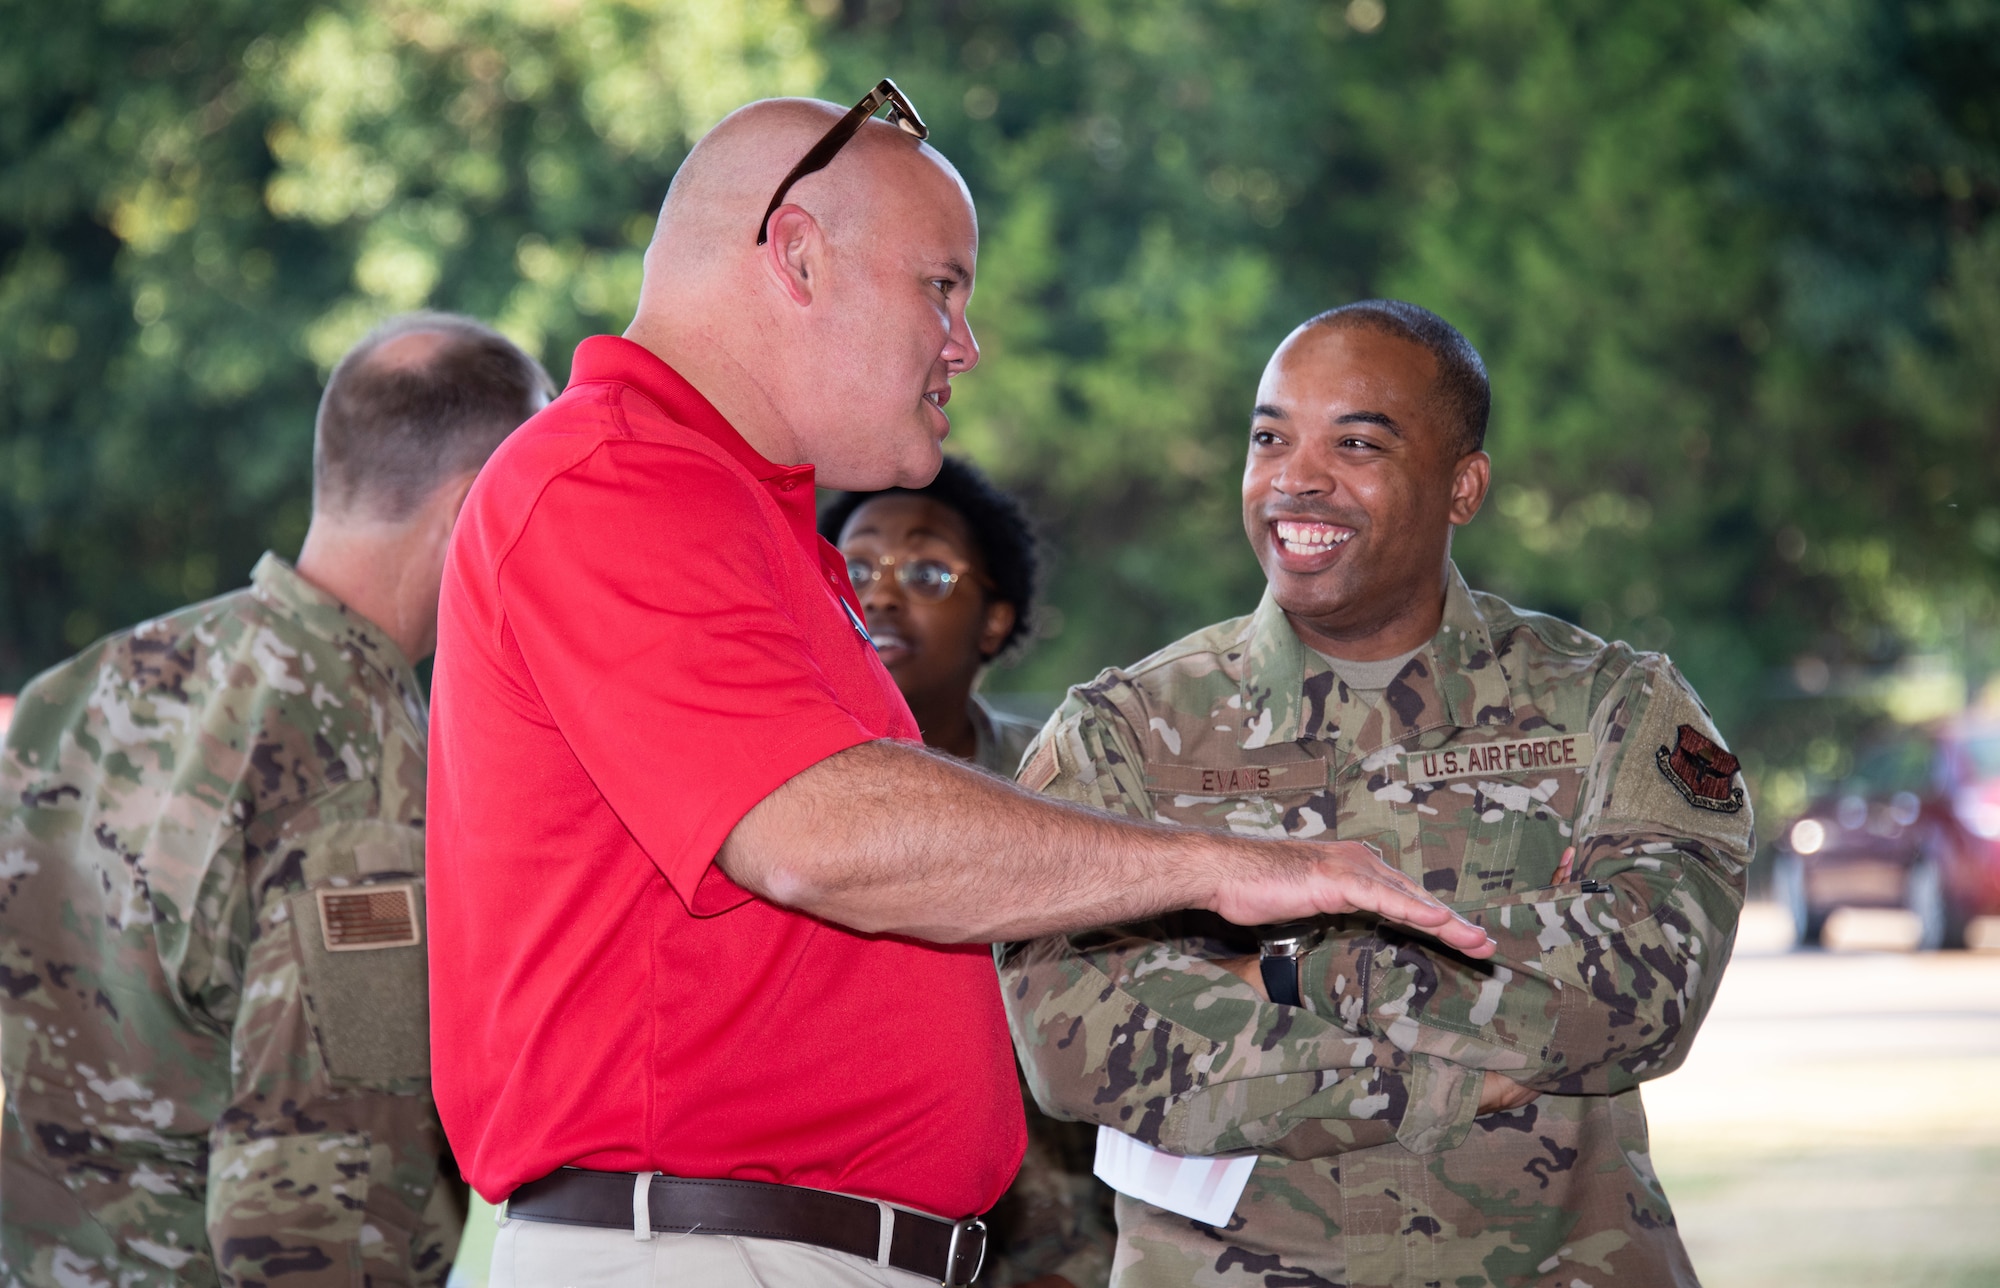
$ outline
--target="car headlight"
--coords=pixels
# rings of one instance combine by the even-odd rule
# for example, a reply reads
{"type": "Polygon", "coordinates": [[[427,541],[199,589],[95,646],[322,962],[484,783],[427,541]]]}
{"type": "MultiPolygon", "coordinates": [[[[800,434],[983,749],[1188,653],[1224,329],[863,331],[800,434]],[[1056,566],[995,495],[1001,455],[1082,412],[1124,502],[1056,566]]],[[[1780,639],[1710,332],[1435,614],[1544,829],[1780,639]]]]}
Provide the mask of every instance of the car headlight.
{"type": "Polygon", "coordinates": [[[1957,793],[1953,803],[1955,814],[1965,828],[1979,838],[1990,840],[2000,839],[2000,802],[1977,792],[1968,790],[1957,793]]]}
{"type": "Polygon", "coordinates": [[[1805,818],[1795,823],[1790,832],[1790,845],[1794,852],[1801,855],[1810,855],[1822,849],[1827,839],[1826,826],[1817,819],[1805,818]]]}

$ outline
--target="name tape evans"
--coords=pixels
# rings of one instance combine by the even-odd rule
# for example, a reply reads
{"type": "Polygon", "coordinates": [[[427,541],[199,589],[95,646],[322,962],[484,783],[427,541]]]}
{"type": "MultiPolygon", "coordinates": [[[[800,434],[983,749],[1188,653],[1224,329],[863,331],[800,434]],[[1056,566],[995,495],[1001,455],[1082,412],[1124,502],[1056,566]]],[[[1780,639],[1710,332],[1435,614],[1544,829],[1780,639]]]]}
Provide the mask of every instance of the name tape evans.
{"type": "Polygon", "coordinates": [[[1584,769],[1595,755],[1595,738],[1589,733],[1579,733],[1455,746],[1432,751],[1408,753],[1404,758],[1405,773],[1410,782],[1429,782],[1461,777],[1520,774],[1540,770],[1584,769]]]}

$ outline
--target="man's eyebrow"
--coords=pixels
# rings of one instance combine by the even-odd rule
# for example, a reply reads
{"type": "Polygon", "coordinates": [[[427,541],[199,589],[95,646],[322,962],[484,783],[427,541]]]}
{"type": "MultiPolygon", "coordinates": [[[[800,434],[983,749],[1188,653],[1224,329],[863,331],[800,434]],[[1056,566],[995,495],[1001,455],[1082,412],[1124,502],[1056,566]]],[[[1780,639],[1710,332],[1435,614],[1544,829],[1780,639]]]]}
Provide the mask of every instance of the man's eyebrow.
{"type": "Polygon", "coordinates": [[[973,274],[961,262],[954,259],[948,259],[943,262],[942,267],[945,274],[953,278],[957,284],[963,285],[971,280],[973,274]]]}
{"type": "Polygon", "coordinates": [[[1345,414],[1336,418],[1334,423],[1338,425],[1353,424],[1375,424],[1387,429],[1399,438],[1406,437],[1400,425],[1391,417],[1384,413],[1372,411],[1359,411],[1345,414]]]}
{"type": "Polygon", "coordinates": [[[1252,419],[1264,418],[1282,420],[1288,419],[1288,415],[1283,409],[1271,404],[1258,404],[1253,408],[1252,419]]]}

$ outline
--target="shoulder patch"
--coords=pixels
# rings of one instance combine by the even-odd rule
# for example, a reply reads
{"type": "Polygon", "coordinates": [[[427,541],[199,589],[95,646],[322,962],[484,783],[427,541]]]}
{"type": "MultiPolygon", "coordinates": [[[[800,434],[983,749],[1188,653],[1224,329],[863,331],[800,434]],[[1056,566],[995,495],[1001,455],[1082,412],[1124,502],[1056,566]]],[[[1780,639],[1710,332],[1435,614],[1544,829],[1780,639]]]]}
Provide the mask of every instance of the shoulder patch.
{"type": "Polygon", "coordinates": [[[1696,808],[1724,813],[1737,813],[1745,807],[1745,791],[1734,780],[1741,766],[1739,760],[1691,725],[1680,724],[1674,747],[1660,746],[1654,756],[1661,772],[1690,805],[1696,808]]]}
{"type": "Polygon", "coordinates": [[[1058,766],[1054,738],[1044,736],[1021,767],[1016,781],[1027,790],[1038,793],[1044,791],[1057,776],[1058,766]]]}

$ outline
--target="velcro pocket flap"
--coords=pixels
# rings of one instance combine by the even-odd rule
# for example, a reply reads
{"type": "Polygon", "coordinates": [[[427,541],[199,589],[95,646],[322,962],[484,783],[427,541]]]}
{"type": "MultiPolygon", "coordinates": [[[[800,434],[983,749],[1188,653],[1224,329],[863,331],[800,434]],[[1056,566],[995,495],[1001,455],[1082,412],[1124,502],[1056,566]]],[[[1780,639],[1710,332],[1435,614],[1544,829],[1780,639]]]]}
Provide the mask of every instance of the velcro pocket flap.
{"type": "Polygon", "coordinates": [[[429,1076],[427,955],[420,938],[424,921],[423,880],[320,887],[290,896],[291,918],[299,943],[303,988],[329,1073],[337,1079],[376,1084],[429,1076]]]}

